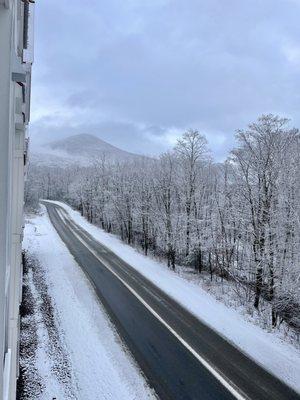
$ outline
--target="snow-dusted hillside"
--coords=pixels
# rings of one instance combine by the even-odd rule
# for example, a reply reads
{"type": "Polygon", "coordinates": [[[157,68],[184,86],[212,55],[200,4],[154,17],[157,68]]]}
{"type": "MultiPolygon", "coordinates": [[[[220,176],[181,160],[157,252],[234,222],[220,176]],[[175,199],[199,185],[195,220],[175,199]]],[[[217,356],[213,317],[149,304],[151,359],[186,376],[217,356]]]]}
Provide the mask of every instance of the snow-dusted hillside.
{"type": "Polygon", "coordinates": [[[142,156],[124,151],[102,140],[95,136],[88,134],[77,134],[61,140],[55,141],[39,147],[38,149],[33,149],[30,157],[32,163],[42,165],[57,166],[55,165],[64,166],[76,165],[86,166],[91,164],[96,160],[105,158],[107,160],[111,162],[120,162],[129,161],[141,158],[142,156]]]}

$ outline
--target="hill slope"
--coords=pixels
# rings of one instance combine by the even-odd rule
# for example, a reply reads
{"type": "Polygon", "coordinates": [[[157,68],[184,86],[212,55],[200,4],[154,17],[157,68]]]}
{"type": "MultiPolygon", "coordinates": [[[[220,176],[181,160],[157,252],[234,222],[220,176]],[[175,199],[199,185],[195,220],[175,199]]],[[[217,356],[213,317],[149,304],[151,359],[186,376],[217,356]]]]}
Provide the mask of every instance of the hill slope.
{"type": "Polygon", "coordinates": [[[95,136],[88,134],[78,134],[67,138],[49,143],[39,148],[37,152],[32,152],[31,156],[31,160],[34,164],[66,166],[74,164],[87,165],[92,164],[95,160],[104,158],[110,162],[119,162],[130,161],[141,158],[142,156],[124,151],[102,140],[95,136]]]}

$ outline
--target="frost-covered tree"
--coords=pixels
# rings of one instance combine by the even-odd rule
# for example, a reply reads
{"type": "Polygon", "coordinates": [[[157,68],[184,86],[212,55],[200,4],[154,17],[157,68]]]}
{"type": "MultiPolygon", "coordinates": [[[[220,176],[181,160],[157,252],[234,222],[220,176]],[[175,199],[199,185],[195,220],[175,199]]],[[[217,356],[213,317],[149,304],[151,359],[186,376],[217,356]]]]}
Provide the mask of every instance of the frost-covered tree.
{"type": "Polygon", "coordinates": [[[199,172],[207,154],[207,142],[205,137],[199,134],[199,132],[195,130],[190,130],[184,134],[182,138],[178,140],[175,149],[178,159],[178,163],[180,167],[178,178],[181,179],[181,185],[184,205],[185,213],[185,231],[186,237],[185,250],[186,256],[189,256],[191,244],[191,239],[193,226],[192,219],[195,214],[195,203],[196,189],[198,184],[199,172]]]}

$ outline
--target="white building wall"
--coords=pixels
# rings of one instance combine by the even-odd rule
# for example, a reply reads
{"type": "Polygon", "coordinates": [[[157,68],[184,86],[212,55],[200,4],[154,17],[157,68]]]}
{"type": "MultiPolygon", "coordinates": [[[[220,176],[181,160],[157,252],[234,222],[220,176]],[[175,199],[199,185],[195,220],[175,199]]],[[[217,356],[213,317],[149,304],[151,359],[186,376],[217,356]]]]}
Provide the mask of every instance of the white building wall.
{"type": "Polygon", "coordinates": [[[0,400],[16,400],[16,383],[18,375],[19,309],[21,298],[22,276],[21,255],[22,247],[23,223],[24,174],[25,172],[24,159],[26,127],[29,121],[30,87],[31,64],[33,60],[32,48],[33,44],[33,9],[34,5],[32,0],[0,0],[0,400]],[[24,43],[24,24],[26,6],[29,10],[28,46],[26,39],[24,43]]]}

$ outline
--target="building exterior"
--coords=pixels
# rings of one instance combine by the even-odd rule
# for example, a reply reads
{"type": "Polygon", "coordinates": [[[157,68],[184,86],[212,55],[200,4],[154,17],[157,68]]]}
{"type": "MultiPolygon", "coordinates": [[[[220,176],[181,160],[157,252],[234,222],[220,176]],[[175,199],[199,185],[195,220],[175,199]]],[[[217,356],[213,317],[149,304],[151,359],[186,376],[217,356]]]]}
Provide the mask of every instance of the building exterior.
{"type": "Polygon", "coordinates": [[[16,384],[18,372],[19,307],[21,298],[22,276],[21,256],[23,231],[23,197],[27,155],[27,127],[29,120],[30,102],[31,68],[33,60],[33,30],[34,0],[0,0],[0,400],[12,400],[16,398],[16,384]]]}

